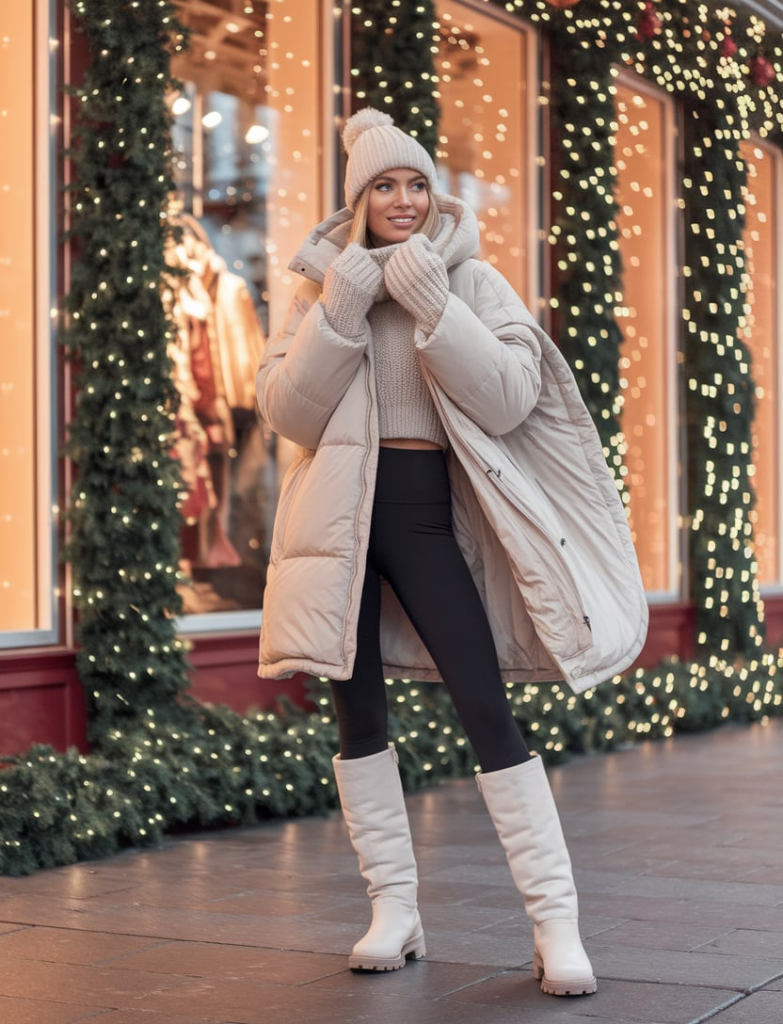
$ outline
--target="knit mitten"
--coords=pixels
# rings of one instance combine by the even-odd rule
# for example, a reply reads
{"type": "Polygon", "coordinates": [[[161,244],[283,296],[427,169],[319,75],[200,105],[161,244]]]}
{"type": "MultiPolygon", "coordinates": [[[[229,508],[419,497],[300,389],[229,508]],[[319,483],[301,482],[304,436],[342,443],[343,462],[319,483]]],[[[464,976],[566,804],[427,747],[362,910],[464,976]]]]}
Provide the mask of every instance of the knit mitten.
{"type": "Polygon", "coordinates": [[[426,333],[432,333],[442,316],[449,293],[449,280],[445,265],[425,235],[417,233],[397,249],[385,268],[384,279],[390,295],[411,314],[426,333]]]}
{"type": "Polygon", "coordinates": [[[368,251],[356,243],[351,243],[331,264],[326,272],[321,300],[327,321],[335,332],[347,338],[357,338],[363,336],[366,316],[375,300],[383,279],[383,272],[372,259],[368,251]]]}

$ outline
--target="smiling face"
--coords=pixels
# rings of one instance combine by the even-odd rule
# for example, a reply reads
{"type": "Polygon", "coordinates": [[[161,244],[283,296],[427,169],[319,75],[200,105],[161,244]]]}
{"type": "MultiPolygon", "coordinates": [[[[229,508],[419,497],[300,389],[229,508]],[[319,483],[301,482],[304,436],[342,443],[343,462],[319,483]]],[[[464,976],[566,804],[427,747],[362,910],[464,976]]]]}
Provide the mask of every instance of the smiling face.
{"type": "Polygon", "coordinates": [[[421,229],[429,211],[430,199],[425,176],[409,169],[395,169],[386,172],[375,179],[370,186],[367,214],[367,231],[374,245],[378,247],[406,241],[414,232],[421,229]]]}

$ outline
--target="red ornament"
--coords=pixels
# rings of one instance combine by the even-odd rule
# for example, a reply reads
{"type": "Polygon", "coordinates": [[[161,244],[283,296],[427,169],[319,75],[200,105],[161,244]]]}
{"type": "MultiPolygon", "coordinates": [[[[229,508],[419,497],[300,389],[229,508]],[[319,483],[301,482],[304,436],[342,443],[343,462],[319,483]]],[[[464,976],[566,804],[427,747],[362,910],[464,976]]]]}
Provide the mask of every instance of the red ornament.
{"type": "Polygon", "coordinates": [[[579,0],[547,0],[549,5],[557,9],[565,9],[573,7],[581,1],[579,0]]]}
{"type": "Polygon", "coordinates": [[[647,41],[651,40],[659,30],[661,25],[661,21],[660,17],[655,9],[655,3],[651,0],[647,0],[644,9],[639,16],[636,27],[636,32],[640,39],[647,41]]]}
{"type": "Polygon", "coordinates": [[[770,84],[776,78],[776,73],[773,65],[763,54],[759,54],[750,60],[749,65],[749,70],[751,81],[756,85],[760,87],[764,87],[770,84]]]}
{"type": "Polygon", "coordinates": [[[719,49],[721,56],[728,58],[734,57],[738,49],[737,44],[731,36],[726,34],[721,42],[719,49]]]}

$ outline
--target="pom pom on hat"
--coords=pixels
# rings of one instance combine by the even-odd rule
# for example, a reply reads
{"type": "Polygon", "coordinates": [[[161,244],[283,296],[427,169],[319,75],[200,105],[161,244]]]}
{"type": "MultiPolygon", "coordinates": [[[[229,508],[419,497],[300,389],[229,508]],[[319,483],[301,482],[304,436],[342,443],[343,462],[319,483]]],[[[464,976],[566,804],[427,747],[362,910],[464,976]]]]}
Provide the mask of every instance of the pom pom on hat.
{"type": "Polygon", "coordinates": [[[359,111],[346,121],[342,135],[344,147],[349,156],[345,180],[345,199],[348,209],[353,210],[358,199],[367,185],[382,173],[398,168],[408,168],[422,174],[427,179],[430,191],[437,192],[437,172],[430,156],[421,144],[395,126],[391,117],[382,111],[368,107],[359,111]]]}
{"type": "Polygon", "coordinates": [[[393,126],[393,119],[390,115],[376,109],[368,107],[359,111],[347,120],[342,133],[342,139],[345,152],[350,154],[357,138],[365,131],[374,127],[393,126]]]}

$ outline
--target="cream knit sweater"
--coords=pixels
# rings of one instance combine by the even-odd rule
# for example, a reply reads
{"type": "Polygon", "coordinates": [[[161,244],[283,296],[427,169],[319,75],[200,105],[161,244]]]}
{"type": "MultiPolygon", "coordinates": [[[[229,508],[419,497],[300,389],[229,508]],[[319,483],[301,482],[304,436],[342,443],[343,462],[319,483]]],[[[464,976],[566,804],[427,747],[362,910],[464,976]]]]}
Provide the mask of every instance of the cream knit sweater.
{"type": "Polygon", "coordinates": [[[432,330],[440,317],[448,289],[448,279],[441,263],[441,283],[429,280],[408,246],[391,245],[369,250],[349,244],[327,273],[322,298],[326,318],[332,328],[345,337],[353,340],[364,334],[365,315],[371,330],[379,413],[379,436],[380,440],[396,438],[428,440],[444,448],[448,447],[448,440],[421,372],[414,337],[416,322],[425,330],[432,330]],[[384,275],[393,281],[398,302],[390,296],[384,275]]]}
{"type": "MultiPolygon", "coordinates": [[[[374,304],[368,314],[375,360],[375,373],[379,412],[379,436],[380,440],[396,438],[428,440],[444,448],[448,448],[448,439],[421,373],[418,355],[414,345],[415,318],[402,305],[391,299],[382,280],[374,304]]],[[[385,272],[386,266],[400,246],[392,245],[369,251],[374,263],[385,272]]]]}
{"type": "Polygon", "coordinates": [[[379,415],[379,439],[401,438],[429,440],[444,448],[448,447],[448,439],[420,370],[418,355],[414,346],[414,318],[396,302],[391,299],[373,304],[368,317],[372,333],[379,415]]]}

